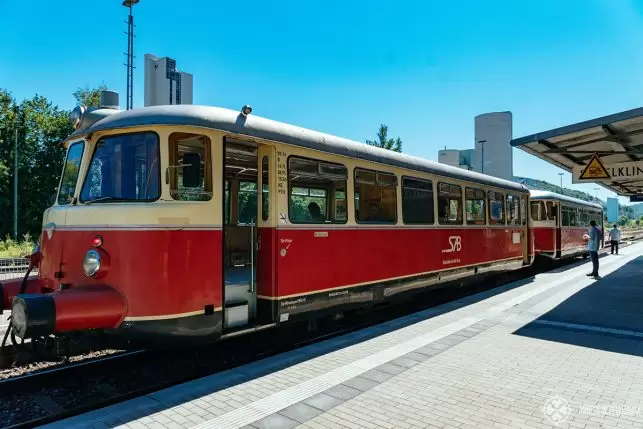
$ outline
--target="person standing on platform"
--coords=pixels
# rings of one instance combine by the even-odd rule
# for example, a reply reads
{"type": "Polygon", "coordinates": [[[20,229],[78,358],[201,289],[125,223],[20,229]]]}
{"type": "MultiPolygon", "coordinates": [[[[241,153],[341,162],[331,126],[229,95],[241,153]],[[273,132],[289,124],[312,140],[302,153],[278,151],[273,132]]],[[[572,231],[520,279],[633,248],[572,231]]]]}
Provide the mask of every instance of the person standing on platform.
{"type": "Polygon", "coordinates": [[[618,229],[616,224],[614,224],[612,230],[610,230],[609,235],[610,242],[611,246],[611,254],[614,254],[615,249],[618,256],[618,248],[621,236],[620,231],[618,229]]]}
{"type": "Polygon", "coordinates": [[[600,230],[596,227],[596,223],[593,219],[590,223],[590,227],[589,234],[585,234],[584,237],[588,242],[588,250],[591,257],[593,269],[591,273],[586,275],[592,277],[599,277],[599,272],[598,274],[599,269],[598,252],[601,240],[600,234],[600,230]]]}

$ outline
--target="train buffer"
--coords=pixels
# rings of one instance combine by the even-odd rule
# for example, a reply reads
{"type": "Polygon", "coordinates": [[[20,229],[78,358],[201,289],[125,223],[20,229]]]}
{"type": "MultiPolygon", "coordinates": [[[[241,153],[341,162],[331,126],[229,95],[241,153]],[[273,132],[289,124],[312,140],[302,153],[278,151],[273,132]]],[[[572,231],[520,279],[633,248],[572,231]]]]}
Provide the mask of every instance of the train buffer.
{"type": "Polygon", "coordinates": [[[622,248],[620,254],[600,257],[600,279],[586,277],[592,267],[588,259],[571,265],[382,324],[252,363],[227,371],[53,424],[48,427],[189,427],[201,429],[250,428],[450,428],[643,427],[643,292],[643,242],[622,248]]]}

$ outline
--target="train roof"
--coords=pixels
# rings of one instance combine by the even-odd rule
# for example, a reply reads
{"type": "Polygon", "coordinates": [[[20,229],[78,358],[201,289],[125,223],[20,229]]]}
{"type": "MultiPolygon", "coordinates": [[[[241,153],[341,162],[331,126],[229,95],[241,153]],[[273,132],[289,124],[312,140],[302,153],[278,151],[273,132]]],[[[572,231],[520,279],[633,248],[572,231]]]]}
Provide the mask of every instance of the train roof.
{"type": "Polygon", "coordinates": [[[519,192],[528,192],[527,188],[521,184],[407,155],[292,125],[260,117],[253,114],[246,116],[237,111],[211,106],[189,105],[166,105],[145,107],[122,111],[117,111],[74,133],[75,137],[88,133],[112,129],[152,125],[175,125],[205,127],[251,137],[280,142],[291,145],[379,163],[482,184],[519,192]]]}
{"type": "Polygon", "coordinates": [[[531,198],[546,199],[552,199],[576,204],[595,208],[603,210],[603,207],[601,205],[560,194],[548,191],[530,190],[531,198]]]}

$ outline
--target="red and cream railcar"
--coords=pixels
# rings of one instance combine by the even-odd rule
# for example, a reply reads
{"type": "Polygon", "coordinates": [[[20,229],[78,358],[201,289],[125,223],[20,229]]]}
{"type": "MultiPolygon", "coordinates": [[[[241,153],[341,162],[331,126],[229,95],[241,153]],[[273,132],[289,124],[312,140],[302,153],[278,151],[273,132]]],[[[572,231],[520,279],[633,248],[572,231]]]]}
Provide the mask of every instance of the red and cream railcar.
{"type": "Polygon", "coordinates": [[[537,257],[542,257],[550,259],[556,259],[582,256],[587,258],[587,242],[583,237],[588,231],[590,221],[594,220],[599,228],[603,231],[603,209],[600,205],[555,193],[543,191],[531,191],[530,211],[533,230],[535,252],[537,257]]]}
{"type": "Polygon", "coordinates": [[[1,286],[4,309],[12,308],[14,327],[21,338],[97,328],[124,336],[214,339],[382,302],[398,294],[487,272],[517,269],[530,263],[528,219],[529,191],[522,185],[254,116],[247,107],[241,113],[215,107],[175,105],[127,110],[101,108],[75,115],[77,131],[65,142],[67,157],[55,205],[45,211],[40,246],[33,259],[39,261],[39,274],[20,288],[20,281],[6,282],[1,286]]]}

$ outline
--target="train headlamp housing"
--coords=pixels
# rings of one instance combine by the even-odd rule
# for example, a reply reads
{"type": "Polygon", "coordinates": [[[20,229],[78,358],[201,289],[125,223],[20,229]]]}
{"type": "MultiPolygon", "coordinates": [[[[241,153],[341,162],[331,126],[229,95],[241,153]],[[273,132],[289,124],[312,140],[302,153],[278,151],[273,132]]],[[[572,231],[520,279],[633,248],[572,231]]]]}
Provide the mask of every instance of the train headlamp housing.
{"type": "Polygon", "coordinates": [[[83,268],[85,273],[88,277],[93,277],[97,274],[101,267],[101,257],[98,251],[91,249],[86,254],[84,258],[83,264],[83,268]]]}
{"type": "Polygon", "coordinates": [[[83,116],[87,110],[85,106],[77,106],[70,112],[69,116],[69,120],[74,129],[78,129],[83,118],[83,116]]]}

